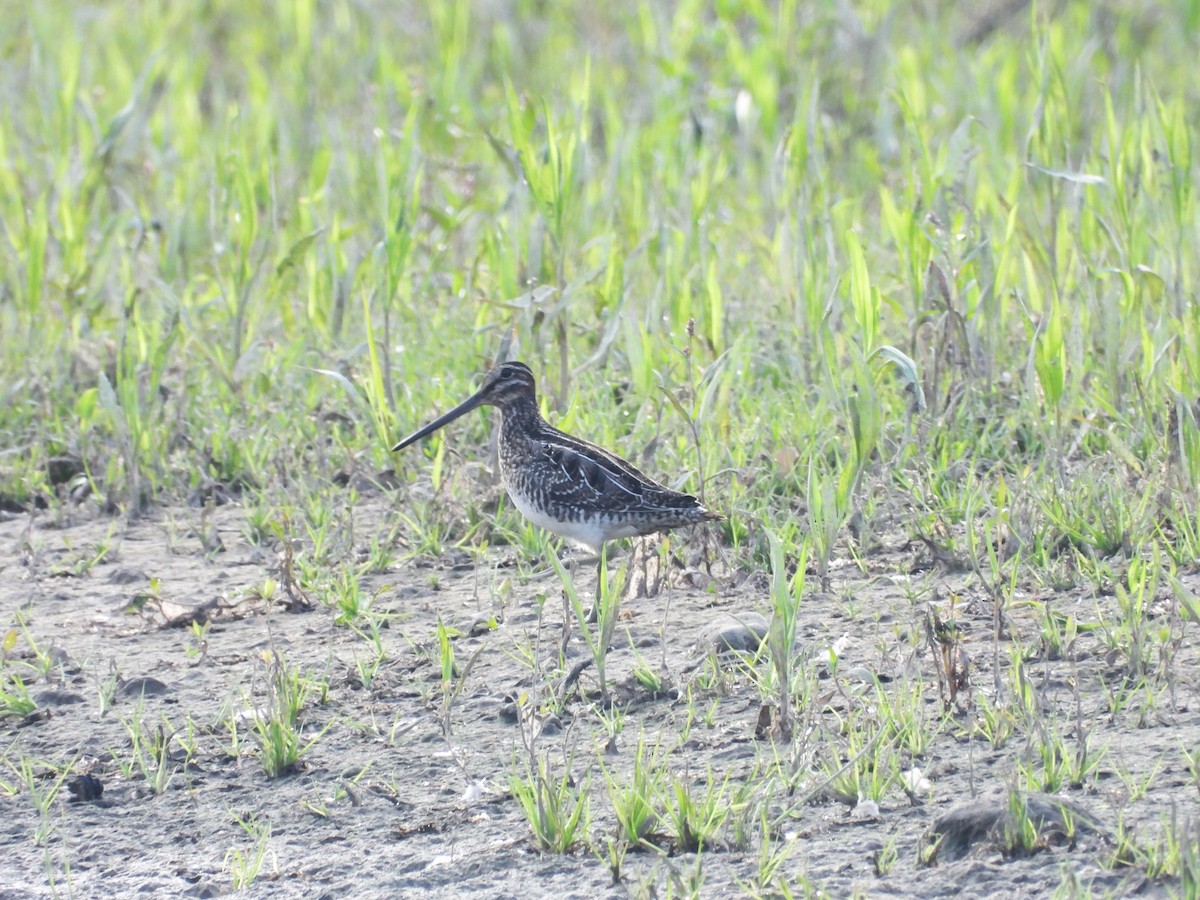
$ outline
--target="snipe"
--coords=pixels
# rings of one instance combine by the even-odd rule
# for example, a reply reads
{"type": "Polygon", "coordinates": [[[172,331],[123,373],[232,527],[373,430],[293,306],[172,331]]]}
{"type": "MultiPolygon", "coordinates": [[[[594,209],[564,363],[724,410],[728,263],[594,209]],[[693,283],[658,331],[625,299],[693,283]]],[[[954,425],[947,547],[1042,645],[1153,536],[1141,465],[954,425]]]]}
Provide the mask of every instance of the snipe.
{"type": "Polygon", "coordinates": [[[601,554],[605,543],[620,538],[651,534],[723,517],[706,509],[696,497],[670,489],[648,478],[631,464],[604,449],[556,429],[542,418],[537,405],[535,380],[530,368],[521,362],[505,362],[491,369],[474,395],[444,415],[400,441],[391,449],[399,451],[481,405],[498,406],[502,419],[499,441],[499,458],[502,483],[516,508],[532,523],[601,554]]]}

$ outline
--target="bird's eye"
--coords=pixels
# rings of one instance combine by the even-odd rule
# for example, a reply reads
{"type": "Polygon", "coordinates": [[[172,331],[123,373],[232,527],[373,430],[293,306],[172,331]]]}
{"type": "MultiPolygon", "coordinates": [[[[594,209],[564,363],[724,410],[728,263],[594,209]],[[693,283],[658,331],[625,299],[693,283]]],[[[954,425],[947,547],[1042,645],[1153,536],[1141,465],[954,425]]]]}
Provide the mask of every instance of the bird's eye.
{"type": "Polygon", "coordinates": [[[514,370],[510,367],[506,367],[502,368],[500,374],[500,379],[508,379],[512,378],[514,374],[514,370]]]}

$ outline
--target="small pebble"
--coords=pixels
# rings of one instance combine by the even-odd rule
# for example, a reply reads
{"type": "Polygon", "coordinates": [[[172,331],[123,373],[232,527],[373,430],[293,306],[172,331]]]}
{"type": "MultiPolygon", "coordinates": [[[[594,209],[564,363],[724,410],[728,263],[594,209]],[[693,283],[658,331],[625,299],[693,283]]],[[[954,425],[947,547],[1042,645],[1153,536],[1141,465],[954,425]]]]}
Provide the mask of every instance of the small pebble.
{"type": "Polygon", "coordinates": [[[716,620],[707,632],[707,642],[718,653],[729,651],[754,653],[758,651],[769,630],[769,621],[758,613],[748,612],[743,614],[725,615],[716,620]]]}
{"type": "Polygon", "coordinates": [[[859,820],[876,819],[880,817],[880,808],[876,802],[868,799],[860,799],[854,808],[851,815],[853,819],[859,820]]]}
{"type": "Polygon", "coordinates": [[[120,685],[119,692],[123,697],[139,697],[160,696],[169,692],[168,686],[158,679],[147,676],[127,680],[120,685]]]}
{"type": "Polygon", "coordinates": [[[72,802],[89,802],[97,800],[102,796],[104,789],[103,785],[98,778],[90,774],[84,774],[75,777],[67,783],[67,787],[72,796],[72,802]]]}
{"type": "Polygon", "coordinates": [[[130,566],[119,566],[111,571],[108,576],[108,583],[116,585],[123,585],[138,584],[143,585],[149,582],[149,576],[142,570],[138,568],[130,566]]]}

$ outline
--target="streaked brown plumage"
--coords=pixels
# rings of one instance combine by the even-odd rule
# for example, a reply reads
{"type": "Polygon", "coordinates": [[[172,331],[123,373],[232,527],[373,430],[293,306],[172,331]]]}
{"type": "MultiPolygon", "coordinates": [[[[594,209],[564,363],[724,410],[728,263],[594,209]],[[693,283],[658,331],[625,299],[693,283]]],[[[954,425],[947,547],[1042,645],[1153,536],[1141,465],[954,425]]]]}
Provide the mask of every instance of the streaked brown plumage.
{"type": "Polygon", "coordinates": [[[521,362],[508,362],[493,367],[474,396],[396,444],[392,451],[399,451],[481,405],[498,406],[502,417],[499,448],[501,479],[515,506],[533,523],[599,553],[606,542],[624,537],[649,534],[723,517],[704,508],[696,497],[659,485],[629,463],[600,447],[555,429],[539,414],[535,379],[530,369],[521,362]]]}

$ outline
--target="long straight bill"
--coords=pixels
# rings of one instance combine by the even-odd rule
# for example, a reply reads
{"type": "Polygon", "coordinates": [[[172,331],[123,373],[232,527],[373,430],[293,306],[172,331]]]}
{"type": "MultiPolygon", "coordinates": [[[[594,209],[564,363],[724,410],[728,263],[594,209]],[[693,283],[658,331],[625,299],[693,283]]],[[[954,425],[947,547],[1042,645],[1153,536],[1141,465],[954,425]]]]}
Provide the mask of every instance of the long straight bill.
{"type": "Polygon", "coordinates": [[[479,392],[439,418],[406,437],[391,448],[394,453],[429,435],[468,412],[476,408],[481,404],[482,392],[479,392]]]}

